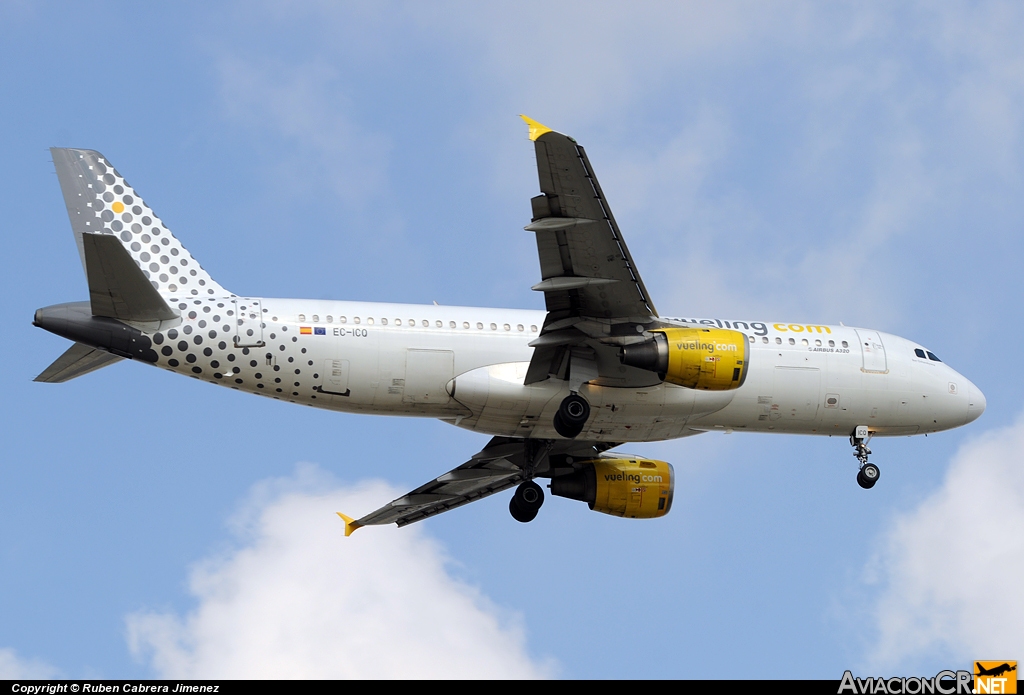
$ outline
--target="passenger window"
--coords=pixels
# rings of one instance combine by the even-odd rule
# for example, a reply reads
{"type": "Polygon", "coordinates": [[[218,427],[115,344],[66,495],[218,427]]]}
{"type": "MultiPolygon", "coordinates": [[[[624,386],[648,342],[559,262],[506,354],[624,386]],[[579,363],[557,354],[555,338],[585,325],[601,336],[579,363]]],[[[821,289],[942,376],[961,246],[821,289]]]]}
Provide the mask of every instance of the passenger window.
{"type": "Polygon", "coordinates": [[[925,351],[919,348],[918,348],[913,351],[918,358],[925,359],[926,357],[925,351]]]}
{"type": "Polygon", "coordinates": [[[374,325],[374,319],[371,317],[370,316],[367,320],[368,324],[372,325],[373,323],[374,325]]]}
{"type": "Polygon", "coordinates": [[[490,324],[490,328],[493,332],[493,330],[497,330],[497,326],[494,322],[490,324]]]}
{"type": "Polygon", "coordinates": [[[781,337],[776,337],[775,340],[776,344],[780,345],[782,344],[782,340],[781,337]]]}
{"type": "Polygon", "coordinates": [[[463,322],[463,328],[465,329],[469,329],[470,327],[470,323],[468,322],[463,322]]]}
{"type": "Polygon", "coordinates": [[[849,347],[848,342],[844,340],[841,344],[843,348],[847,348],[849,347]]]}
{"type": "Polygon", "coordinates": [[[435,324],[437,328],[442,328],[443,326],[443,322],[439,320],[437,320],[435,324]]]}
{"type": "Polygon", "coordinates": [[[395,325],[400,326],[402,325],[402,320],[400,319],[395,319],[395,325]]]}
{"type": "Polygon", "coordinates": [[[347,318],[344,316],[340,316],[339,319],[339,323],[345,324],[347,322],[347,318]]]}
{"type": "Polygon", "coordinates": [[[510,325],[506,323],[506,324],[503,325],[503,327],[505,331],[510,331],[511,329],[510,325]]]}
{"type": "Polygon", "coordinates": [[[330,315],[325,316],[327,324],[328,323],[332,323],[333,319],[334,318],[330,315]]]}
{"type": "Polygon", "coordinates": [[[409,319],[408,322],[411,328],[416,326],[416,323],[414,319],[409,319]]]}
{"type": "Polygon", "coordinates": [[[829,347],[835,347],[835,343],[834,340],[829,340],[828,343],[829,347]]]}
{"type": "Polygon", "coordinates": [[[517,329],[519,332],[523,332],[524,330],[524,326],[521,324],[517,324],[517,329]]]}
{"type": "Polygon", "coordinates": [[[312,322],[316,323],[319,322],[319,316],[317,315],[313,315],[312,318],[312,322]]]}
{"type": "Polygon", "coordinates": [[[802,339],[802,345],[807,346],[809,346],[809,341],[806,339],[802,339]]]}
{"type": "Polygon", "coordinates": [[[455,329],[457,326],[456,322],[452,321],[449,322],[449,326],[451,329],[455,329]]]}
{"type": "Polygon", "coordinates": [[[789,338],[788,342],[791,346],[794,345],[795,345],[795,339],[793,338],[789,338]]]}
{"type": "Polygon", "coordinates": [[[483,328],[483,323],[481,322],[477,322],[476,326],[478,330],[482,330],[483,328]]]}
{"type": "Polygon", "coordinates": [[[360,324],[361,322],[360,316],[359,318],[358,316],[353,318],[353,320],[355,324],[360,324]]]}
{"type": "Polygon", "coordinates": [[[388,321],[386,318],[382,318],[381,320],[381,324],[384,325],[388,325],[388,321]]]}
{"type": "Polygon", "coordinates": [[[762,336],[762,342],[766,344],[770,342],[769,341],[768,337],[764,336],[763,338],[762,336]]]}
{"type": "Polygon", "coordinates": [[[755,343],[755,337],[753,336],[749,336],[748,338],[750,343],[752,344],[755,343]]]}
{"type": "Polygon", "coordinates": [[[927,354],[929,360],[940,362],[942,361],[933,353],[929,351],[925,354],[927,354]]]}
{"type": "Polygon", "coordinates": [[[305,320],[305,315],[303,314],[299,314],[298,317],[298,321],[300,322],[304,322],[305,320]]]}
{"type": "Polygon", "coordinates": [[[815,340],[815,345],[819,347],[822,346],[821,340],[815,340]]]}
{"type": "Polygon", "coordinates": [[[427,320],[422,320],[422,326],[425,327],[429,327],[429,321],[427,320]]]}

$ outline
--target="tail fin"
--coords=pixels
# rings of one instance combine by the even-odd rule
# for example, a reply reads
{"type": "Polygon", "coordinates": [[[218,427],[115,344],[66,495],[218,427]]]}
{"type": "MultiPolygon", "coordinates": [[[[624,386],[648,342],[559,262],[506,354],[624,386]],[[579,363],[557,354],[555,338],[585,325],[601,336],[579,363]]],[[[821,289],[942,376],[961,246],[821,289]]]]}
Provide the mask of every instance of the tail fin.
{"type": "Polygon", "coordinates": [[[85,235],[99,234],[115,236],[155,290],[165,298],[176,300],[196,296],[231,296],[229,292],[215,282],[173,235],[136,192],[101,154],[91,150],[62,148],[50,148],[84,268],[89,276],[85,235]]]}

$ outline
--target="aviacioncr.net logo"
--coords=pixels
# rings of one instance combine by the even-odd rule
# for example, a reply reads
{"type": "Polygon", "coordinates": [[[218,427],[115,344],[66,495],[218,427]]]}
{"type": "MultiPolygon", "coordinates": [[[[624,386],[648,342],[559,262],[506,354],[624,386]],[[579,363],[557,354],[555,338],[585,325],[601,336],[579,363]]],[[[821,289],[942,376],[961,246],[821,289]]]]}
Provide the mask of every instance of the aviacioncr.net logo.
{"type": "Polygon", "coordinates": [[[973,691],[971,685],[972,675],[970,671],[962,670],[955,671],[949,670],[941,671],[933,677],[892,677],[888,678],[876,677],[858,678],[853,676],[848,669],[843,675],[837,694],[851,693],[855,695],[868,695],[882,693],[893,695],[972,695],[973,691]]]}

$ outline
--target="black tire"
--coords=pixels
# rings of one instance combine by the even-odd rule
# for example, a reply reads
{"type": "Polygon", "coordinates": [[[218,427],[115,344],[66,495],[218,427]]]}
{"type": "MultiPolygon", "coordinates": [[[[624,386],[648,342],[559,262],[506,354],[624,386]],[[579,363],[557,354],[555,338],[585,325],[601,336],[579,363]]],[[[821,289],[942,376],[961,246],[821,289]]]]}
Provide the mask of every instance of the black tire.
{"type": "Polygon", "coordinates": [[[572,439],[579,435],[589,418],[591,410],[588,402],[582,397],[577,394],[571,394],[563,399],[553,420],[553,425],[557,433],[566,438],[572,439]]]}
{"type": "Polygon", "coordinates": [[[573,439],[581,433],[583,427],[571,427],[565,424],[561,417],[560,411],[556,413],[553,419],[553,427],[559,435],[567,439],[573,439]]]}
{"type": "Polygon", "coordinates": [[[516,503],[515,496],[510,501],[509,506],[509,510],[512,517],[517,521],[523,523],[527,523],[533,520],[537,515],[538,511],[536,510],[531,511],[527,510],[522,510],[516,503]]]}
{"type": "Polygon", "coordinates": [[[877,466],[871,463],[866,463],[857,474],[857,481],[860,486],[865,489],[871,489],[877,482],[880,475],[880,471],[877,466]]]}
{"type": "Polygon", "coordinates": [[[542,488],[532,481],[526,481],[519,486],[511,499],[509,505],[510,512],[514,519],[522,523],[530,522],[536,517],[544,501],[544,494],[542,488]]]}

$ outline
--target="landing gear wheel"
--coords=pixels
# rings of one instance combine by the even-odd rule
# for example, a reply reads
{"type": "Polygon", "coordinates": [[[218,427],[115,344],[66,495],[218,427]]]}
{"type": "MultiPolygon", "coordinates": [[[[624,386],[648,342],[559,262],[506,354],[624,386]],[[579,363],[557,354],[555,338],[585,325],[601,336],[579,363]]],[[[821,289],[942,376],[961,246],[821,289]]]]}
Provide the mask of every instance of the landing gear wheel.
{"type": "Polygon", "coordinates": [[[871,489],[876,483],[880,475],[880,471],[876,465],[871,463],[867,463],[859,470],[857,477],[857,481],[860,486],[865,489],[871,489]]]}
{"type": "Polygon", "coordinates": [[[533,481],[528,481],[521,484],[517,489],[510,501],[509,510],[514,519],[520,522],[525,523],[532,521],[537,515],[544,501],[544,494],[541,487],[533,481]]]}
{"type": "Polygon", "coordinates": [[[553,425],[557,433],[566,439],[573,439],[581,433],[590,415],[590,407],[588,402],[582,397],[574,393],[563,399],[553,420],[553,425]]]}

